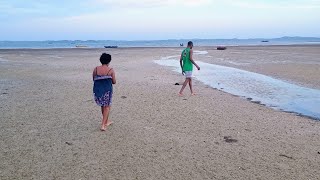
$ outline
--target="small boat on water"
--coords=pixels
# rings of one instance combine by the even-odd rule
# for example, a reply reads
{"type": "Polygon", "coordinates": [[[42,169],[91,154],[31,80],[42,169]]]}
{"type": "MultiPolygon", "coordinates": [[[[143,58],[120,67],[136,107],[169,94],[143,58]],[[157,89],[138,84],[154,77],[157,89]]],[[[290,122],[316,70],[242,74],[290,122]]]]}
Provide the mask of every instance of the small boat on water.
{"type": "Polygon", "coordinates": [[[118,48],[118,46],[103,46],[106,48],[118,48]]]}
{"type": "Polygon", "coordinates": [[[270,42],[267,40],[263,40],[260,42],[270,42]]]}
{"type": "Polygon", "coordinates": [[[226,50],[228,48],[224,46],[219,46],[218,45],[217,50],[226,50]]]}

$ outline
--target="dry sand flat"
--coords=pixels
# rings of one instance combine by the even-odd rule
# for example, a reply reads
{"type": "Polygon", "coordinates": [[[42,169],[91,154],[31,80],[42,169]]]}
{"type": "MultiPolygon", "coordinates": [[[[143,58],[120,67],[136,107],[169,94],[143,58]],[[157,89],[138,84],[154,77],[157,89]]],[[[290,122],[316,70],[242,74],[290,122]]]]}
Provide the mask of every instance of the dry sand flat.
{"type": "Polygon", "coordinates": [[[210,57],[201,58],[203,61],[216,64],[225,65],[237,68],[259,73],[290,81],[296,84],[300,84],[304,86],[320,89],[320,45],[307,45],[305,46],[264,46],[232,47],[228,47],[228,51],[220,51],[212,50],[212,48],[207,48],[210,57]]]}
{"type": "MultiPolygon", "coordinates": [[[[182,81],[183,77],[167,68],[153,63],[152,60],[159,59],[163,56],[175,55],[181,49],[163,48],[132,48],[130,49],[82,49],[48,50],[0,50],[1,61],[0,62],[0,119],[1,128],[0,133],[1,140],[0,155],[0,179],[319,179],[320,161],[320,123],[315,121],[287,113],[277,111],[208,87],[195,81],[195,89],[199,95],[180,97],[176,96],[180,87],[173,84],[182,81]],[[92,86],[91,71],[98,63],[99,54],[106,51],[113,55],[112,65],[116,70],[118,83],[115,87],[114,101],[110,117],[115,123],[105,132],[99,132],[100,118],[100,110],[92,100],[92,86]]],[[[228,58],[237,63],[243,63],[245,58],[251,65],[237,65],[230,63],[226,65],[273,75],[308,86],[318,87],[318,79],[308,75],[296,80],[296,70],[272,71],[272,64],[260,72],[261,53],[265,48],[254,47],[253,50],[246,47],[240,47],[221,52],[203,48],[199,50],[208,50],[209,54],[195,56],[200,60],[223,64],[221,58],[228,58]]],[[[282,52],[289,57],[293,47],[274,47],[268,50],[264,61],[273,60],[272,52],[282,52]]],[[[301,59],[311,59],[306,57],[313,57],[312,66],[319,68],[319,55],[308,51],[303,47],[294,47],[302,50],[301,59]]],[[[309,66],[303,66],[307,75],[310,71],[309,66]]],[[[302,68],[291,63],[290,68],[302,68]]],[[[314,52],[319,52],[319,47],[313,47],[314,52]]]]}

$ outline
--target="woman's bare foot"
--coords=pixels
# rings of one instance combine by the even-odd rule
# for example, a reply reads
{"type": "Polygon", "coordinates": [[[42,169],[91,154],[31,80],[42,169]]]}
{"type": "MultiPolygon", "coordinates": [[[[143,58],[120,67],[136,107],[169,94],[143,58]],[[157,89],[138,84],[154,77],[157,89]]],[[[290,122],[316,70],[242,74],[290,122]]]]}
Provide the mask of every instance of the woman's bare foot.
{"type": "Polygon", "coordinates": [[[100,130],[102,131],[106,131],[106,128],[114,123],[112,122],[107,122],[107,124],[101,127],[100,130]]]}
{"type": "Polygon", "coordinates": [[[114,123],[110,121],[108,123],[107,121],[106,127],[112,125],[114,123]]]}
{"type": "Polygon", "coordinates": [[[100,129],[101,131],[105,131],[106,130],[106,126],[102,126],[100,129]]]}
{"type": "Polygon", "coordinates": [[[181,93],[178,94],[180,97],[184,95],[181,93]]]}
{"type": "Polygon", "coordinates": [[[191,96],[195,96],[196,94],[195,93],[191,93],[191,96]]]}

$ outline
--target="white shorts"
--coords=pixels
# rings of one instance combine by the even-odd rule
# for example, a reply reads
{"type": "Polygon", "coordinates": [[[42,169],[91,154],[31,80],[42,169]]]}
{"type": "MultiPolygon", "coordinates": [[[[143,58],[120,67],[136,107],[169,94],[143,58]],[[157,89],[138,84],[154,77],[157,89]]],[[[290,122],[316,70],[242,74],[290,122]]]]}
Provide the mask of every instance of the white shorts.
{"type": "Polygon", "coordinates": [[[188,78],[192,78],[192,71],[185,71],[184,74],[185,72],[185,77],[188,78]]]}

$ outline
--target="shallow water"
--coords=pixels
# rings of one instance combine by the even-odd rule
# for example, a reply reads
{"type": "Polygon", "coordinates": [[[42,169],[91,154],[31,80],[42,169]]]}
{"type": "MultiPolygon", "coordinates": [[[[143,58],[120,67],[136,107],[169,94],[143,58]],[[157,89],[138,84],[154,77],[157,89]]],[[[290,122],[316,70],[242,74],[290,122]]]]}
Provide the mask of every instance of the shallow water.
{"type": "Polygon", "coordinates": [[[0,57],[0,63],[8,63],[9,61],[9,60],[1,58],[3,57],[1,55],[0,57]]]}
{"type": "MultiPolygon", "coordinates": [[[[197,61],[198,65],[201,67],[201,71],[194,70],[194,78],[205,84],[231,94],[247,98],[253,102],[259,103],[277,109],[284,111],[297,113],[297,114],[315,119],[320,120],[320,90],[303,87],[287,82],[264,75],[229,67],[211,64],[197,61]]],[[[155,60],[156,64],[172,67],[173,70],[179,73],[181,72],[179,61],[167,58],[167,60],[155,60]]]]}

